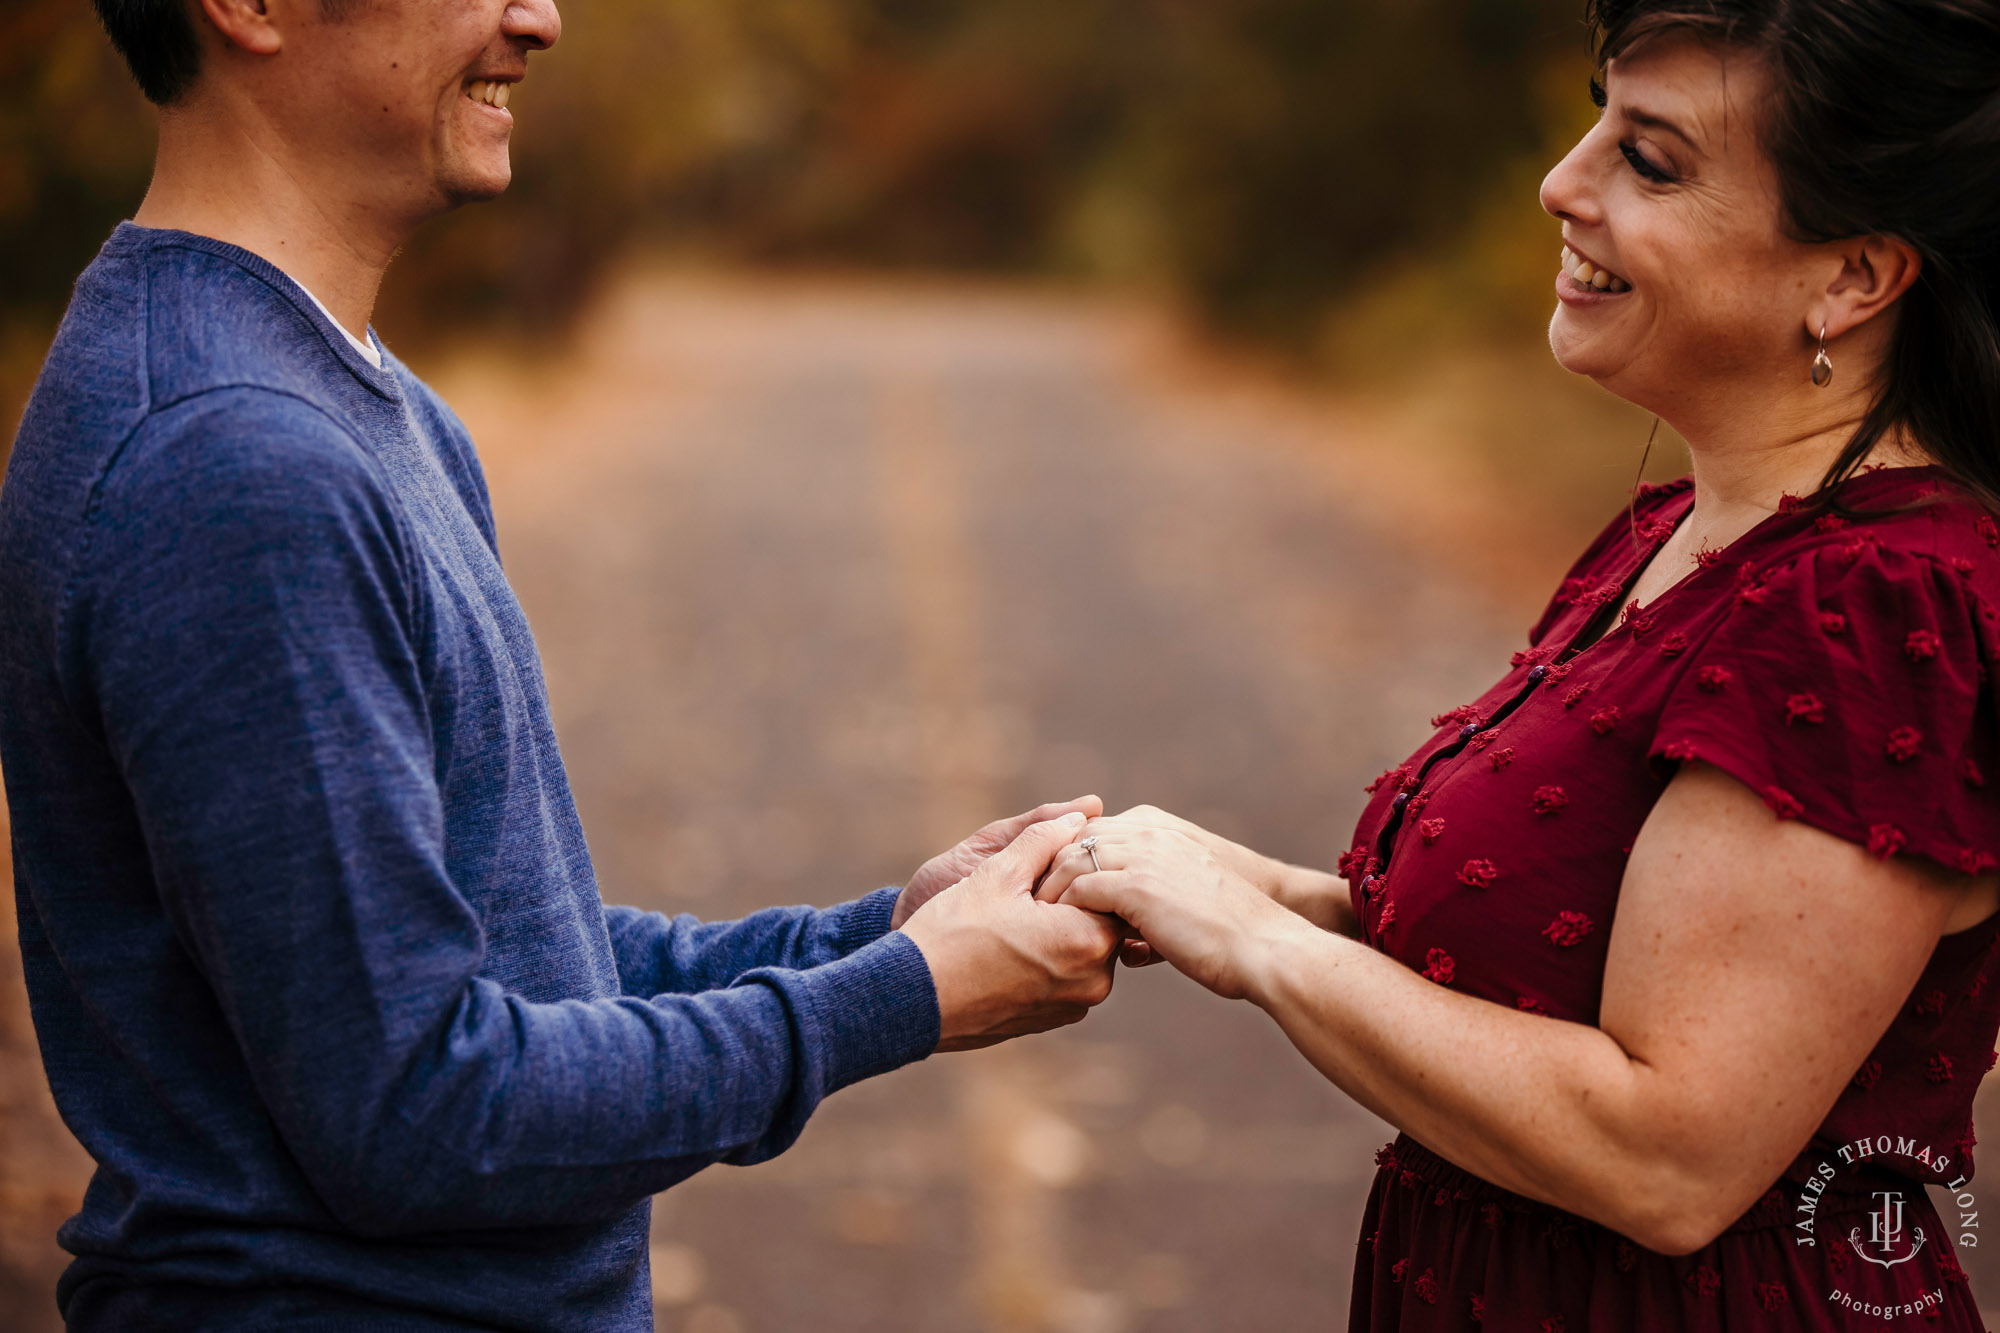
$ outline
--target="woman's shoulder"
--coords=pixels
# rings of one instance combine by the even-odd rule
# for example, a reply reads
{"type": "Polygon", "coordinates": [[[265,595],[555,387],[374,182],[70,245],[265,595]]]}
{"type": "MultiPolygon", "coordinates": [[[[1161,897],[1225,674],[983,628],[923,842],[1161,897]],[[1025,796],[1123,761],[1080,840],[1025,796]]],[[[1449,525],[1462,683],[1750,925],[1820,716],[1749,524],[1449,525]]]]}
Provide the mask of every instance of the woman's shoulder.
{"type": "Polygon", "coordinates": [[[1971,491],[1935,467],[1880,469],[1859,474],[1840,487],[1832,504],[1816,505],[1787,496],[1766,540],[1746,552],[1744,582],[1755,582],[1790,568],[1799,569],[1827,590],[1838,584],[1854,591],[1872,587],[1886,607],[1946,587],[1970,610],[2000,607],[2000,520],[1971,491]]]}
{"type": "Polygon", "coordinates": [[[1781,818],[1802,819],[1881,855],[1917,855],[1971,874],[2000,865],[2000,781],[2000,734],[1992,725],[2000,614],[2000,528],[1970,494],[1927,469],[1896,469],[1898,475],[1857,477],[1828,507],[1799,502],[1784,507],[1700,576],[1699,597],[1683,599],[1683,633],[1648,754],[1662,764],[1698,760],[1717,766],[1759,793],[1781,818]]]}

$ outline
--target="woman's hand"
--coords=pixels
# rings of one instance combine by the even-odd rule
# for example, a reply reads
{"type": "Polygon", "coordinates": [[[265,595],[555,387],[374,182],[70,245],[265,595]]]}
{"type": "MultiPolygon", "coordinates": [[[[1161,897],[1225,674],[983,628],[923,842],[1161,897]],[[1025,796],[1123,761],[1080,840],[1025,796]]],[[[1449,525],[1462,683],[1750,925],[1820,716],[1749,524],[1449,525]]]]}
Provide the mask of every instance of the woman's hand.
{"type": "MultiPolygon", "coordinates": [[[[1140,804],[1111,817],[1117,823],[1179,833],[1206,848],[1218,863],[1266,896],[1323,929],[1358,938],[1359,928],[1353,915],[1347,881],[1336,875],[1287,863],[1262,854],[1158,807],[1140,804]]],[[[1127,951],[1127,965],[1141,965],[1145,958],[1143,945],[1127,951]]],[[[1086,828],[1084,836],[1101,832],[1099,825],[1112,821],[1102,820],[1086,828]]]]}
{"type": "Polygon", "coordinates": [[[1059,853],[1038,897],[1120,917],[1140,937],[1126,948],[1127,963],[1163,959],[1224,998],[1245,998],[1258,946],[1267,939],[1302,926],[1298,918],[1228,864],[1203,841],[1175,827],[1122,818],[1094,820],[1085,831],[1097,840],[1092,850],[1075,842],[1059,853]],[[1151,957],[1133,958],[1142,946],[1151,957]]]}

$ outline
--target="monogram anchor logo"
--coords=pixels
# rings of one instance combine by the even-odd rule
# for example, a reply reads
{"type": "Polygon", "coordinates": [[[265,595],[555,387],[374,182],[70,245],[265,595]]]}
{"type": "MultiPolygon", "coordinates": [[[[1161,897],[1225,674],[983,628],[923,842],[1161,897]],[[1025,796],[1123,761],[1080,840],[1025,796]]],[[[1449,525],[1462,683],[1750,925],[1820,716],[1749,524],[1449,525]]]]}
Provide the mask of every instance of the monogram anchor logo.
{"type": "Polygon", "coordinates": [[[1850,1244],[1857,1255],[1868,1262],[1889,1269],[1917,1255],[1927,1239],[1921,1226],[1910,1231],[1913,1240],[1906,1252],[1893,1254],[1904,1240],[1904,1197],[1901,1191],[1878,1191],[1872,1196],[1878,1200],[1878,1206],[1870,1215],[1870,1234],[1865,1247],[1858,1226],[1851,1229],[1849,1238],[1850,1244]],[[1879,1253],[1871,1253],[1869,1247],[1873,1247],[1879,1253]]]}

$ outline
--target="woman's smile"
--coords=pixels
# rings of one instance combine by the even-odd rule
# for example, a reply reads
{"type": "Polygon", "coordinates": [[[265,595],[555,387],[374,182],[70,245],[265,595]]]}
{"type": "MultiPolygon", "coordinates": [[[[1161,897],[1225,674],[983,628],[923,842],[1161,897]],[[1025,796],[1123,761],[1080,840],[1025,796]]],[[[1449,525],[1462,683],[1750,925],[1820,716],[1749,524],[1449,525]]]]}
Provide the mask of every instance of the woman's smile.
{"type": "Polygon", "coordinates": [[[1569,305],[1590,305],[1631,291],[1631,285],[1627,280],[1578,253],[1566,244],[1562,250],[1562,270],[1557,282],[1557,293],[1560,300],[1569,305]]]}

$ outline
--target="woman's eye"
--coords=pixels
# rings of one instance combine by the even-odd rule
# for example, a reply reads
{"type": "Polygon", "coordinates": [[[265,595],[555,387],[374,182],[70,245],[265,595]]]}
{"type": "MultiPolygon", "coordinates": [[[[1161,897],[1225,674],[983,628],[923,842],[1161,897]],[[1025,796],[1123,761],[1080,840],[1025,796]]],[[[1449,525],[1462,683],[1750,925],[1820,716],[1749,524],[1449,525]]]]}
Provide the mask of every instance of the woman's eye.
{"type": "Polygon", "coordinates": [[[1674,178],[1667,172],[1653,165],[1628,142],[1621,142],[1618,147],[1633,170],[1643,178],[1654,183],[1671,183],[1674,178]]]}

